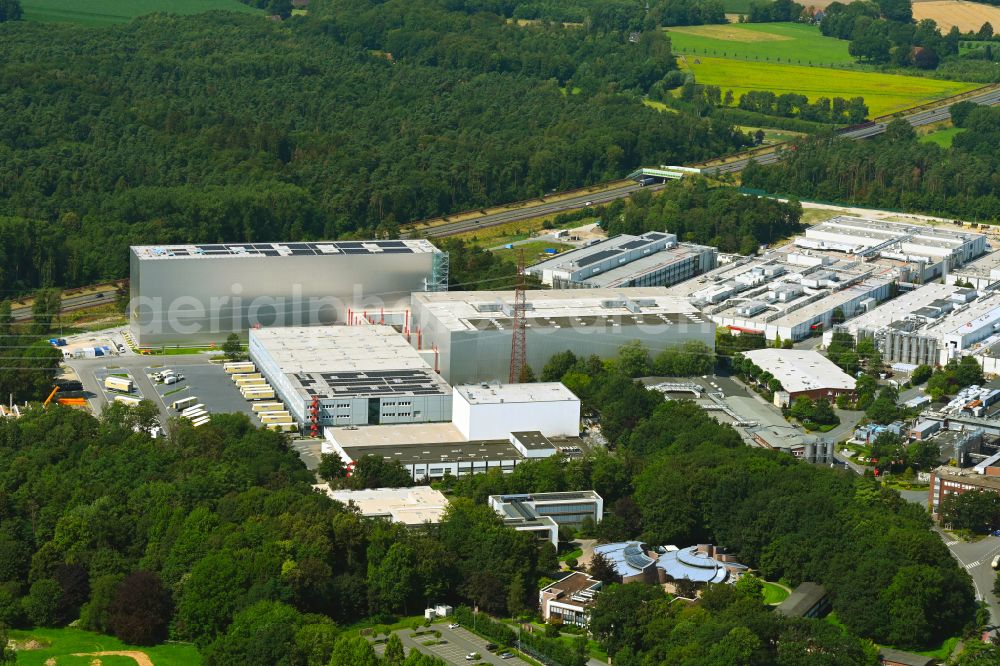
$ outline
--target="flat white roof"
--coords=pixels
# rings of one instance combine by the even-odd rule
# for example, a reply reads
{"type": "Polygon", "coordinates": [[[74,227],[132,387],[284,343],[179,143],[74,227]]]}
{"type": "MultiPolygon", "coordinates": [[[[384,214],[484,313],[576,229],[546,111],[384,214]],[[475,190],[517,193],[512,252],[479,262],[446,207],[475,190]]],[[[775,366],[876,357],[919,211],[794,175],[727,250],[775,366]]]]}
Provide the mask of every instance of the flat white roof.
{"type": "Polygon", "coordinates": [[[501,384],[490,384],[486,386],[475,384],[455,386],[453,390],[469,403],[473,405],[511,403],[533,403],[574,401],[579,403],[579,398],[560,382],[550,382],[548,383],[501,384]]]}
{"type": "MultiPolygon", "coordinates": [[[[681,296],[672,294],[662,287],[621,287],[623,288],[531,290],[526,292],[527,311],[526,316],[530,326],[538,327],[568,323],[574,318],[593,317],[650,318],[649,323],[655,323],[655,318],[664,317],[677,324],[682,320],[690,324],[705,324],[698,310],[681,296]]],[[[421,306],[444,326],[453,331],[475,330],[480,327],[471,322],[494,319],[502,322],[511,318],[509,313],[514,301],[514,291],[453,291],[449,292],[416,292],[411,296],[414,307],[421,306]]]]}
{"type": "Polygon", "coordinates": [[[408,525],[420,525],[424,523],[440,523],[448,506],[448,501],[441,492],[427,486],[416,486],[408,488],[384,488],[360,490],[331,490],[328,484],[315,484],[313,488],[325,492],[330,498],[345,504],[354,503],[364,516],[371,517],[389,516],[392,521],[408,525]]]}
{"type": "Polygon", "coordinates": [[[392,424],[360,427],[330,427],[325,430],[326,438],[331,440],[344,447],[363,446],[367,447],[380,446],[400,446],[417,444],[466,443],[467,441],[457,427],[451,422],[435,423],[392,424]]]}
{"type": "Polygon", "coordinates": [[[261,351],[268,356],[288,380],[300,397],[307,400],[316,397],[321,399],[402,395],[449,395],[451,389],[404,337],[389,326],[364,323],[350,326],[284,327],[250,329],[250,354],[256,360],[262,360],[261,351]]]}
{"type": "Polygon", "coordinates": [[[852,331],[863,329],[877,330],[913,314],[920,308],[926,306],[939,299],[947,299],[960,288],[939,283],[929,283],[886,302],[873,309],[854,318],[846,323],[847,328],[852,331]]]}
{"type": "Polygon", "coordinates": [[[335,256],[430,253],[440,251],[429,241],[422,239],[406,240],[329,241],[317,242],[188,244],[132,246],[132,251],[141,260],[199,259],[230,258],[313,256],[335,256]]]}
{"type": "Polygon", "coordinates": [[[809,350],[760,349],[743,352],[743,356],[750,359],[761,369],[770,373],[779,381],[786,392],[793,393],[830,389],[853,390],[857,381],[818,352],[809,350]]]}
{"type": "Polygon", "coordinates": [[[279,327],[255,329],[250,330],[251,338],[259,342],[284,373],[347,372],[361,372],[368,370],[429,369],[429,365],[420,354],[403,336],[390,326],[364,323],[352,326],[279,327]]]}

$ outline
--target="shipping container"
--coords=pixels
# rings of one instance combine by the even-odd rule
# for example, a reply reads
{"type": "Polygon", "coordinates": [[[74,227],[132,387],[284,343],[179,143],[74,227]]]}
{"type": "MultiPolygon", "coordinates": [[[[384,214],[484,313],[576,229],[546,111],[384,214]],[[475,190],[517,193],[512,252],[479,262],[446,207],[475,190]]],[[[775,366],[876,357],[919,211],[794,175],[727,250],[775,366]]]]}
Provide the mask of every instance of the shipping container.
{"type": "Polygon", "coordinates": [[[256,370],[255,365],[251,362],[228,362],[223,365],[224,372],[228,374],[253,372],[256,370]]]}
{"type": "Polygon", "coordinates": [[[176,400],[172,403],[171,408],[177,411],[181,411],[196,404],[198,399],[194,396],[191,396],[176,400]]]}
{"type": "Polygon", "coordinates": [[[236,386],[240,388],[244,387],[253,386],[268,386],[267,380],[262,378],[249,378],[245,379],[241,379],[236,381],[236,386]]]}
{"type": "Polygon", "coordinates": [[[242,394],[245,399],[254,401],[259,400],[273,400],[275,396],[274,389],[248,389],[242,389],[242,394]]]}
{"type": "Polygon", "coordinates": [[[292,423],[269,423],[264,426],[270,430],[282,432],[295,432],[297,428],[296,424],[292,423]]]}
{"type": "Polygon", "coordinates": [[[237,382],[242,379],[259,379],[264,376],[260,373],[252,373],[236,373],[231,375],[231,379],[235,382],[237,382]]]}
{"type": "Polygon", "coordinates": [[[135,397],[133,396],[119,395],[114,398],[115,402],[123,404],[130,407],[135,407],[141,402],[141,398],[135,397]]]}
{"type": "Polygon", "coordinates": [[[293,420],[290,415],[269,415],[267,416],[261,416],[260,418],[261,422],[265,424],[270,423],[291,423],[293,420]]]}
{"type": "Polygon", "coordinates": [[[183,410],[181,413],[182,416],[186,417],[195,412],[196,411],[204,411],[204,404],[197,404],[183,410]]]}
{"type": "Polygon", "coordinates": [[[193,421],[192,422],[193,427],[199,427],[210,422],[210,417],[205,416],[201,418],[193,421]]]}
{"type": "Polygon", "coordinates": [[[133,387],[133,383],[131,379],[113,376],[109,376],[104,381],[105,388],[113,391],[125,393],[130,393],[133,387]]]}
{"type": "Polygon", "coordinates": [[[253,412],[265,412],[269,411],[280,410],[284,408],[283,402],[263,402],[261,403],[256,403],[250,407],[253,412]]]}

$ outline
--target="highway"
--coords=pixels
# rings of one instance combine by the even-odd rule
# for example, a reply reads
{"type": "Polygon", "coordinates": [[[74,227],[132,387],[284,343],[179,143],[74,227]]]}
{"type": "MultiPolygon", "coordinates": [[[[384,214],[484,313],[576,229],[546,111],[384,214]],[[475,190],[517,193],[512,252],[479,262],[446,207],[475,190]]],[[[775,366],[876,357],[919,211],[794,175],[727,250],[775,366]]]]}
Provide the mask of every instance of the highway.
{"type": "MultiPolygon", "coordinates": [[[[427,230],[422,235],[429,238],[447,237],[469,231],[571,210],[576,210],[591,205],[601,204],[623,198],[643,187],[637,183],[631,182],[615,188],[586,194],[551,202],[543,202],[527,206],[523,208],[484,215],[468,220],[440,225],[427,230]]],[[[650,185],[649,189],[660,189],[663,185],[650,185]]]]}
{"type": "MultiPolygon", "coordinates": [[[[61,302],[61,312],[67,312],[114,302],[116,297],[117,291],[113,286],[100,291],[78,296],[72,296],[63,298],[61,302]]],[[[12,321],[22,321],[32,319],[32,310],[31,306],[24,306],[12,309],[12,321]]]]}
{"type": "MultiPolygon", "coordinates": [[[[443,224],[429,229],[410,233],[430,238],[440,238],[517,221],[583,208],[589,204],[601,204],[626,197],[641,187],[638,183],[630,183],[597,193],[585,194],[553,202],[540,201],[517,209],[482,215],[463,221],[443,224]]],[[[742,171],[752,159],[759,164],[772,164],[782,158],[782,150],[776,150],[737,160],[718,166],[704,168],[703,172],[711,176],[742,171]]],[[[950,115],[950,104],[917,112],[903,117],[915,127],[923,126],[948,119],[950,115]]],[[[888,120],[840,133],[841,138],[863,139],[878,135],[885,131],[888,120]]],[[[993,105],[1000,103],[1000,89],[994,89],[966,99],[980,104],[993,105]]],[[[664,185],[650,185],[650,189],[661,189],[664,185]]]]}
{"type": "MultiPolygon", "coordinates": [[[[759,164],[771,164],[781,159],[780,149],[776,151],[734,161],[720,166],[705,168],[704,173],[714,175],[742,171],[752,159],[759,164]]],[[[950,117],[950,105],[917,112],[904,117],[914,128],[946,120],[950,117]]],[[[873,123],[872,125],[841,133],[839,137],[855,139],[866,139],[884,133],[889,121],[873,123]]],[[[966,100],[980,104],[993,105],[1000,103],[1000,90],[995,89],[973,97],[966,100]]]]}

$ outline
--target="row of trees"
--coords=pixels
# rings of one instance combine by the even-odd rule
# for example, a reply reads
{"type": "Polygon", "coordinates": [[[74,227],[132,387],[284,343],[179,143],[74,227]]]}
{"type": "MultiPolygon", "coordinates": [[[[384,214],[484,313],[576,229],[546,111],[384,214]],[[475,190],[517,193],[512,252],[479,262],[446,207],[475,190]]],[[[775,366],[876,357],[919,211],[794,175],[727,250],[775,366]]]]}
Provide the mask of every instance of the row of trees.
{"type": "Polygon", "coordinates": [[[794,93],[786,93],[779,95],[769,91],[751,91],[739,96],[738,108],[764,114],[824,123],[845,124],[855,124],[863,122],[868,117],[868,108],[861,96],[849,99],[820,97],[811,103],[805,95],[794,93]]]}
{"type": "Polygon", "coordinates": [[[981,220],[1000,220],[1000,185],[996,175],[1000,170],[1000,109],[958,103],[955,107],[967,112],[956,115],[955,123],[964,130],[955,137],[951,148],[942,148],[932,143],[919,142],[911,125],[900,119],[891,121],[884,135],[861,142],[820,137],[798,141],[795,151],[787,151],[784,159],[772,166],[750,164],[742,175],[744,184],[749,187],[825,200],[843,201],[870,207],[911,210],[981,220]]]}

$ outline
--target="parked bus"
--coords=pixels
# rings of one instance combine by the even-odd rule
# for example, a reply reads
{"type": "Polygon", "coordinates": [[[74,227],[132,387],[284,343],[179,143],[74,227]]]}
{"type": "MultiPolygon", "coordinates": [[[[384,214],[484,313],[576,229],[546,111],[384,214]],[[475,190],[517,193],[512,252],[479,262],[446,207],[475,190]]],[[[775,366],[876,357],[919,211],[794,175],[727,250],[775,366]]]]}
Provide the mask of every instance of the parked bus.
{"type": "Polygon", "coordinates": [[[109,390],[124,393],[132,393],[133,383],[131,379],[127,378],[113,376],[109,376],[104,381],[105,388],[109,390]]]}
{"type": "Polygon", "coordinates": [[[137,397],[124,395],[119,395],[114,398],[115,402],[123,404],[127,406],[132,407],[138,406],[142,399],[137,397]]]}
{"type": "Polygon", "coordinates": [[[198,398],[194,396],[190,396],[188,397],[182,398],[175,401],[171,404],[171,408],[176,411],[182,411],[187,408],[197,404],[198,398]]]}

